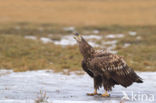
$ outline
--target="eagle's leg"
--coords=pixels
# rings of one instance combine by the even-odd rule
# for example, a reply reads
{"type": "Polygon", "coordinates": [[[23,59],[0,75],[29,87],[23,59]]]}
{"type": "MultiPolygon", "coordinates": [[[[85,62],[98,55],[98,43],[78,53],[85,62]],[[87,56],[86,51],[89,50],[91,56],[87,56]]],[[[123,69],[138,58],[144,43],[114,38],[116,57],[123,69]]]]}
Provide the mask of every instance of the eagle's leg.
{"type": "Polygon", "coordinates": [[[94,93],[87,93],[87,95],[91,96],[98,95],[102,95],[97,93],[97,88],[98,90],[100,86],[101,88],[102,82],[101,76],[94,76],[93,80],[94,78],[94,93]]]}
{"type": "Polygon", "coordinates": [[[97,95],[97,91],[96,82],[96,78],[94,76],[94,92],[92,93],[87,93],[88,96],[92,96],[97,95]]]}
{"type": "Polygon", "coordinates": [[[107,91],[106,89],[105,92],[105,93],[100,96],[105,97],[109,97],[110,96],[107,91]]]}
{"type": "Polygon", "coordinates": [[[94,93],[87,93],[88,96],[92,96],[97,95],[97,88],[96,90],[95,88],[94,93]]]}

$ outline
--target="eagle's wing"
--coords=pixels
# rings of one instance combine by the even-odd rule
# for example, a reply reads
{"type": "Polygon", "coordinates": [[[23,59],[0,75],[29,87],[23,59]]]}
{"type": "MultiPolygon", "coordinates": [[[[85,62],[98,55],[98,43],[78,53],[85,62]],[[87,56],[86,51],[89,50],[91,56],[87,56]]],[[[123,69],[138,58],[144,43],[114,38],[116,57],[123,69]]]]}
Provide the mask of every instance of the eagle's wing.
{"type": "Polygon", "coordinates": [[[142,80],[134,71],[134,70],[127,65],[123,58],[118,56],[114,54],[108,53],[108,54],[101,56],[98,57],[98,56],[93,59],[92,59],[90,63],[92,67],[98,68],[97,70],[101,69],[99,70],[101,70],[104,75],[105,73],[103,72],[106,72],[110,74],[111,78],[112,79],[116,82],[126,87],[130,85],[134,82],[142,82],[142,80]]]}
{"type": "Polygon", "coordinates": [[[88,73],[89,76],[94,77],[94,75],[89,69],[87,66],[86,62],[83,60],[81,64],[83,70],[87,73],[88,73]]]}

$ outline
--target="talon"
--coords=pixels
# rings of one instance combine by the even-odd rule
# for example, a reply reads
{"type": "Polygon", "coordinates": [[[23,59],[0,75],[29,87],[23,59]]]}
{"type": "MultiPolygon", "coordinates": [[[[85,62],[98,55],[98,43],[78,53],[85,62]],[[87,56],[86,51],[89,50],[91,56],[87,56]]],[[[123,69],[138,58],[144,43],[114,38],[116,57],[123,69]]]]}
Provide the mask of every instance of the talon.
{"type": "Polygon", "coordinates": [[[105,97],[109,97],[111,95],[107,94],[103,94],[100,96],[105,97]]]}
{"type": "Polygon", "coordinates": [[[105,97],[109,97],[110,96],[107,92],[107,90],[105,93],[100,96],[105,97]]]}
{"type": "Polygon", "coordinates": [[[94,93],[87,93],[88,96],[100,95],[97,93],[97,90],[95,88],[94,93]]]}
{"type": "Polygon", "coordinates": [[[97,95],[97,93],[87,93],[88,96],[92,96],[97,95]]]}

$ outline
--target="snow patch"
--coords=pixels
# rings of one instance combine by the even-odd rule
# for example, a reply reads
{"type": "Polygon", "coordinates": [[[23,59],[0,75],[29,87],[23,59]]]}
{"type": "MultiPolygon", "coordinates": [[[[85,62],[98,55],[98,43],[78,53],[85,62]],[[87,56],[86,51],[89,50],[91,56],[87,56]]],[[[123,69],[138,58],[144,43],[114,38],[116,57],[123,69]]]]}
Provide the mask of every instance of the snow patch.
{"type": "MultiPolygon", "coordinates": [[[[65,46],[70,45],[74,45],[78,43],[76,41],[73,37],[73,35],[66,35],[68,36],[64,36],[60,39],[62,40],[57,41],[53,41],[54,44],[59,45],[65,46]]],[[[86,39],[87,39],[89,44],[94,47],[97,47],[100,46],[92,41],[89,40],[93,39],[97,39],[98,40],[102,38],[101,36],[91,35],[87,35],[89,36],[82,36],[86,39]]]]}
{"type": "Polygon", "coordinates": [[[108,45],[112,45],[117,43],[119,41],[115,40],[111,40],[113,41],[105,41],[101,44],[108,45]]]}
{"type": "Polygon", "coordinates": [[[129,31],[128,33],[130,34],[128,35],[135,36],[137,33],[133,31],[129,31]]]}
{"type": "Polygon", "coordinates": [[[114,45],[107,47],[107,51],[112,53],[115,54],[118,52],[114,50],[116,48],[116,44],[112,44],[114,45]]]}
{"type": "MultiPolygon", "coordinates": [[[[49,38],[45,37],[41,37],[40,40],[44,43],[54,43],[56,45],[60,45],[64,46],[73,45],[77,44],[76,40],[73,38],[73,35],[65,35],[67,36],[62,36],[61,40],[53,40],[49,38]]],[[[98,47],[100,46],[91,40],[94,39],[99,40],[103,38],[101,36],[93,35],[89,35],[87,36],[82,36],[86,39],[87,39],[89,44],[94,47],[98,47]]],[[[25,36],[26,40],[27,39],[37,40],[37,37],[33,36],[25,36]]]]}
{"type": "Polygon", "coordinates": [[[110,45],[110,46],[106,48],[107,52],[112,52],[110,53],[116,54],[118,52],[114,50],[116,47],[116,45],[118,41],[117,40],[114,40],[110,41],[105,41],[101,43],[105,46],[106,45],[110,45]]]}
{"type": "Polygon", "coordinates": [[[95,47],[99,47],[101,46],[93,42],[90,41],[88,42],[91,46],[95,47]]]}
{"type": "Polygon", "coordinates": [[[76,43],[76,42],[73,37],[73,35],[66,35],[68,36],[63,36],[60,41],[52,41],[55,43],[53,44],[66,46],[69,45],[75,45],[76,43]]]}
{"type": "Polygon", "coordinates": [[[52,43],[52,40],[50,38],[42,37],[39,39],[44,43],[52,43]]]}
{"type": "Polygon", "coordinates": [[[25,36],[26,39],[36,40],[38,38],[35,36],[25,36]]]}
{"type": "Polygon", "coordinates": [[[95,39],[99,40],[103,38],[102,37],[97,35],[84,35],[83,37],[86,39],[95,39]]]}
{"type": "Polygon", "coordinates": [[[119,38],[123,38],[124,36],[124,34],[110,34],[104,37],[110,39],[119,38]]]}

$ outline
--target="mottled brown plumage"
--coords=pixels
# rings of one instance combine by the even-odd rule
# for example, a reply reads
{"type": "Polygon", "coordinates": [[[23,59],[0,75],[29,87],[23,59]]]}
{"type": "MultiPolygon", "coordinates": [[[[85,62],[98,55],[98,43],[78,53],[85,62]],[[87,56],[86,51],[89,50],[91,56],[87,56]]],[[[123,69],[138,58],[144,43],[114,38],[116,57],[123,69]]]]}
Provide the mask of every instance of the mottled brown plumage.
{"type": "Polygon", "coordinates": [[[115,86],[113,85],[121,85],[125,87],[131,86],[130,85],[134,82],[141,83],[143,82],[141,78],[135,73],[133,69],[128,66],[123,58],[114,54],[104,51],[98,51],[96,50],[88,44],[84,38],[78,34],[76,34],[75,38],[77,41],[79,45],[80,51],[83,56],[82,66],[83,70],[89,74],[94,80],[94,86],[95,90],[96,90],[103,86],[106,91],[109,91],[113,89],[111,88],[115,86]]]}

